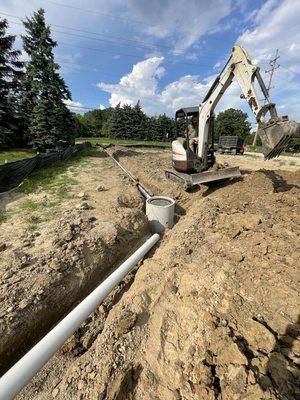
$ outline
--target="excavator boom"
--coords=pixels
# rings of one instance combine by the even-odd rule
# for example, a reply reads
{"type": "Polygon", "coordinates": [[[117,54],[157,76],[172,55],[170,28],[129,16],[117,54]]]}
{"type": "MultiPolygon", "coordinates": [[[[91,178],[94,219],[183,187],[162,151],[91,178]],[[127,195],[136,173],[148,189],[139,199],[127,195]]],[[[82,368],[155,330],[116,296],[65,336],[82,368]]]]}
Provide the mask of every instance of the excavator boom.
{"type": "Polygon", "coordinates": [[[258,67],[253,65],[247,52],[243,47],[236,45],[232,48],[232,54],[223,69],[212,85],[199,107],[183,108],[176,112],[175,117],[184,117],[187,123],[190,118],[198,118],[198,136],[191,141],[187,130],[187,138],[179,138],[172,142],[172,162],[174,169],[166,171],[167,178],[182,182],[188,190],[196,184],[240,176],[241,174],[238,168],[215,169],[215,159],[212,145],[213,127],[213,111],[224,93],[235,78],[241,89],[241,98],[246,100],[257,122],[257,132],[261,139],[265,159],[270,159],[280,155],[292,137],[300,133],[299,124],[294,121],[289,121],[288,116],[278,116],[275,104],[270,102],[268,92],[262,78],[258,67]],[[266,101],[262,106],[259,100],[255,86],[257,82],[266,101]]]}
{"type": "Polygon", "coordinates": [[[269,95],[260,73],[259,68],[253,65],[247,52],[243,47],[236,45],[232,48],[232,53],[222,72],[216,79],[199,108],[199,125],[198,148],[198,155],[202,163],[203,169],[206,170],[210,124],[211,115],[222,96],[233,80],[235,78],[242,92],[241,97],[247,101],[252,112],[258,124],[258,134],[261,138],[265,159],[270,159],[279,155],[293,136],[299,134],[299,124],[293,121],[289,121],[287,116],[281,117],[277,115],[275,104],[269,101],[269,95]],[[256,80],[259,85],[262,92],[266,100],[266,105],[261,105],[255,87],[256,80]],[[265,119],[268,113],[270,114],[270,119],[265,119]]]}

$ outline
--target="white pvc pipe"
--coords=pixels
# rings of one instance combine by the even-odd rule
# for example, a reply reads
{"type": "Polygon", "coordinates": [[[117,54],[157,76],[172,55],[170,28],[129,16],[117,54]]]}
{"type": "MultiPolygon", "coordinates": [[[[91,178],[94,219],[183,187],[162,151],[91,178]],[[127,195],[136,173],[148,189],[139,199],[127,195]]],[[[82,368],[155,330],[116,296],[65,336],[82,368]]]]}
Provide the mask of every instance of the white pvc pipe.
{"type": "Polygon", "coordinates": [[[85,319],[93,312],[112,290],[126,275],[145,255],[161,237],[155,233],[122,264],[103,282],[62,320],[39,342],[9,370],[4,374],[0,380],[0,400],[12,400],[18,392],[23,388],[64,343],[78,328],[85,319]]]}
{"type": "MultiPolygon", "coordinates": [[[[120,163],[111,155],[109,155],[113,160],[127,175],[134,183],[137,187],[138,189],[145,199],[147,199],[151,197],[150,195],[139,183],[132,175],[129,171],[124,168],[121,163],[120,163]]],[[[109,154],[108,152],[107,154],[109,154]]]]}
{"type": "Polygon", "coordinates": [[[147,191],[139,184],[137,184],[137,187],[138,189],[145,199],[147,199],[151,197],[147,191]]]}

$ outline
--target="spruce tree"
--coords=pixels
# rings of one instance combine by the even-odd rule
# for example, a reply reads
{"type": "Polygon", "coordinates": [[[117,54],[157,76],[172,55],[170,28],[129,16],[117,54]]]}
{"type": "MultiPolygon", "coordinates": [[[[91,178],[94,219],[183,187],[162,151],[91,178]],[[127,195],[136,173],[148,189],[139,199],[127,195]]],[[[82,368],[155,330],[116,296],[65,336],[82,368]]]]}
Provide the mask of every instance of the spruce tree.
{"type": "Polygon", "coordinates": [[[26,65],[26,73],[22,83],[22,89],[20,107],[23,118],[24,128],[28,141],[31,145],[39,150],[54,149],[64,147],[74,143],[75,133],[75,122],[71,113],[63,101],[71,98],[71,94],[64,80],[59,73],[59,65],[55,62],[53,52],[57,44],[51,37],[50,27],[45,23],[45,10],[39,9],[31,18],[27,18],[23,23],[25,27],[26,34],[22,36],[24,49],[30,58],[26,65]]]}
{"type": "Polygon", "coordinates": [[[110,117],[108,124],[108,128],[110,133],[110,137],[115,138],[120,138],[122,137],[123,123],[123,113],[120,104],[120,102],[113,110],[110,117]]]}
{"type": "Polygon", "coordinates": [[[139,100],[135,106],[134,105],[133,112],[133,121],[134,119],[133,128],[133,138],[136,139],[146,139],[147,137],[147,133],[148,129],[147,125],[148,119],[147,115],[143,112],[141,106],[140,107],[140,102],[139,100]]]}
{"type": "Polygon", "coordinates": [[[7,20],[4,19],[0,21],[0,149],[9,147],[20,144],[20,139],[18,130],[17,107],[17,99],[19,87],[19,83],[22,73],[21,69],[23,65],[18,59],[21,53],[20,51],[12,49],[15,41],[15,36],[7,35],[6,32],[8,25],[7,20]]]}

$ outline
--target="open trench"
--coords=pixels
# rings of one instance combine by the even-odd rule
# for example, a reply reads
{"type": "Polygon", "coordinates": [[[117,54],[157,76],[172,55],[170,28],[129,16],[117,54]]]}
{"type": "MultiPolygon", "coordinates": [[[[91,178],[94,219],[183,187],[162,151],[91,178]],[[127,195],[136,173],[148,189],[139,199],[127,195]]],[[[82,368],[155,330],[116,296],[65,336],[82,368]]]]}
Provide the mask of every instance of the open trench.
{"type": "Polygon", "coordinates": [[[81,206],[66,210],[50,229],[37,235],[33,234],[23,248],[10,249],[9,243],[0,262],[4,268],[1,281],[2,297],[0,316],[1,320],[0,373],[4,373],[57,323],[98,285],[125,259],[138,247],[143,243],[150,233],[144,211],[143,199],[123,173],[118,171],[107,157],[103,162],[111,164],[113,183],[117,190],[110,189],[108,200],[112,205],[102,212],[97,212],[97,199],[92,196],[105,196],[109,191],[110,179],[102,180],[101,191],[97,192],[96,187],[84,193],[83,198],[89,198],[88,203],[83,200],[81,206]],[[31,250],[38,248],[39,244],[47,248],[38,254],[31,250]],[[13,300],[12,305],[8,304],[13,300]],[[49,243],[45,246],[48,239],[49,243]]]}
{"type": "Polygon", "coordinates": [[[297,311],[299,304],[296,286],[299,255],[295,250],[299,234],[299,173],[260,171],[254,173],[245,171],[244,180],[203,188],[187,195],[178,185],[164,181],[165,156],[119,151],[118,156],[121,163],[131,171],[151,194],[167,195],[176,199],[178,206],[176,211],[178,222],[138,268],[131,272],[20,394],[17,399],[101,399],[105,400],[146,399],[194,400],[199,399],[297,399],[299,324],[297,311]]]}

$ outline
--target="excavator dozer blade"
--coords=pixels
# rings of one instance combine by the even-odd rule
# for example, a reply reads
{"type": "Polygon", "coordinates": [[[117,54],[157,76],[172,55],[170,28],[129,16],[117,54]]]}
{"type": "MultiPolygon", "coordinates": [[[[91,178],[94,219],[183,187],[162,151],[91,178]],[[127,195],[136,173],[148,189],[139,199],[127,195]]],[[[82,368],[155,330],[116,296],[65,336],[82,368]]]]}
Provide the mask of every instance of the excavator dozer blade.
{"type": "Polygon", "coordinates": [[[265,159],[271,159],[275,157],[279,156],[291,139],[296,136],[300,134],[300,129],[299,124],[294,121],[279,121],[272,123],[260,124],[258,128],[258,133],[261,139],[263,148],[263,152],[265,159]]]}
{"type": "Polygon", "coordinates": [[[182,173],[175,170],[169,170],[165,171],[165,174],[168,179],[182,183],[185,190],[190,190],[193,186],[214,181],[232,178],[240,177],[241,173],[238,167],[231,167],[227,168],[221,168],[218,170],[214,170],[206,171],[199,173],[192,174],[182,173]]]}

